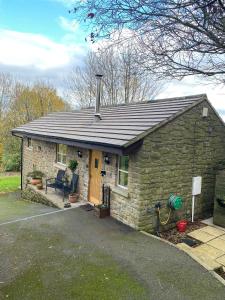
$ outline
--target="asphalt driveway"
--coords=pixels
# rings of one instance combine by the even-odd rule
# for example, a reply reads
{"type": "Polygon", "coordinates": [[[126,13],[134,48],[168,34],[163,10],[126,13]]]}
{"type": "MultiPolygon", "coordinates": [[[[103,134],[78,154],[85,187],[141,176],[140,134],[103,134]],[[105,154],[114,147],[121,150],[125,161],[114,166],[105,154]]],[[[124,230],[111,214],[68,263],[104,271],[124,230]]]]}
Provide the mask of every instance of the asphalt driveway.
{"type": "Polygon", "coordinates": [[[41,204],[28,201],[22,200],[20,196],[20,192],[13,192],[11,193],[4,193],[0,194],[0,224],[7,222],[9,222],[36,215],[43,214],[59,210],[54,208],[46,206],[41,204]]]}
{"type": "Polygon", "coordinates": [[[42,299],[65,299],[100,300],[139,299],[164,299],[190,299],[219,300],[224,299],[225,287],[203,268],[184,253],[158,240],[148,237],[125,226],[110,218],[100,220],[94,216],[93,211],[85,211],[82,207],[11,224],[0,226],[0,299],[19,299],[23,300],[42,299]]]}

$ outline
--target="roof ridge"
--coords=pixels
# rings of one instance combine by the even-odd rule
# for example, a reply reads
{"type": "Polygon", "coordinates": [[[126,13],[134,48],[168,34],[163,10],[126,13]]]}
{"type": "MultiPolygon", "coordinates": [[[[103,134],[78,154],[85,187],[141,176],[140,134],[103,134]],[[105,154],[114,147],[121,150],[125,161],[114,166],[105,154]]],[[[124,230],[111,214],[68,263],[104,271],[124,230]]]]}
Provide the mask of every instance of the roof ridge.
{"type": "MultiPolygon", "coordinates": [[[[185,96],[175,97],[166,98],[158,99],[154,99],[143,101],[134,102],[128,103],[120,103],[113,105],[101,105],[101,108],[105,108],[122,107],[126,107],[139,104],[147,104],[153,102],[155,103],[174,100],[186,100],[190,99],[197,98],[196,101],[201,99],[198,98],[205,98],[208,99],[207,96],[208,95],[204,93],[202,94],[197,94],[185,96]]],[[[86,107],[79,109],[72,110],[71,112],[76,112],[85,110],[94,109],[94,106],[89,106],[91,107],[86,107]]]]}
{"type": "Polygon", "coordinates": [[[186,100],[196,98],[197,98],[199,99],[195,100],[197,101],[201,100],[198,98],[203,98],[209,99],[207,98],[207,94],[203,93],[201,94],[189,95],[187,96],[173,97],[168,98],[156,99],[153,101],[161,102],[165,101],[178,100],[186,100]]]}

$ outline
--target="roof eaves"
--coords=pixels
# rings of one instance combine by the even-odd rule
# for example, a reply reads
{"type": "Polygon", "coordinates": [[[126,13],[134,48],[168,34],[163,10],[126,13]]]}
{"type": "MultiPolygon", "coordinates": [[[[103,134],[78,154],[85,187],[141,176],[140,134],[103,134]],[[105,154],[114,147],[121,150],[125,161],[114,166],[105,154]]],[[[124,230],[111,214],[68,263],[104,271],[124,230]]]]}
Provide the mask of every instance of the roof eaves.
{"type": "Polygon", "coordinates": [[[164,126],[175,119],[188,111],[199,104],[204,101],[206,101],[210,104],[209,102],[206,94],[200,94],[202,95],[197,95],[201,97],[201,99],[197,101],[196,101],[189,106],[179,111],[175,114],[163,121],[149,129],[140,134],[136,137],[124,145],[124,148],[128,147],[132,144],[142,139],[149,134],[164,126]]]}
{"type": "Polygon", "coordinates": [[[119,146],[95,142],[79,141],[70,139],[53,137],[30,133],[25,132],[27,131],[22,131],[12,130],[12,135],[14,136],[21,137],[25,137],[32,138],[43,141],[50,142],[58,144],[65,144],[69,146],[75,146],[79,148],[100,150],[106,152],[121,155],[123,154],[123,146],[119,146]]]}

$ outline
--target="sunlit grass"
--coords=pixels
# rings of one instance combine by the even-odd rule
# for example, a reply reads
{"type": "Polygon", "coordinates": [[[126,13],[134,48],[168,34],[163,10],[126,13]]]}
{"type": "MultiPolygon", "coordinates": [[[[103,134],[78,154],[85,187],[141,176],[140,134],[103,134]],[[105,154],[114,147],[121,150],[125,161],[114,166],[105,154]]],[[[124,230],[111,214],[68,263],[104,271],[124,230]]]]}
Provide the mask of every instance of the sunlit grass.
{"type": "Polygon", "coordinates": [[[20,187],[20,176],[18,175],[14,175],[16,176],[0,176],[0,193],[3,192],[10,192],[18,190],[20,187]]]}

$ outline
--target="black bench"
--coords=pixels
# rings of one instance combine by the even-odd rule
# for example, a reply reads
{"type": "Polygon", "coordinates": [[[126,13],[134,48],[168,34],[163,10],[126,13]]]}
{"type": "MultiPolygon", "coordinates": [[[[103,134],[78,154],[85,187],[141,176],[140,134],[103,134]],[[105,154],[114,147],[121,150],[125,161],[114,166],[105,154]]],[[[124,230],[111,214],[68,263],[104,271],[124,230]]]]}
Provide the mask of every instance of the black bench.
{"type": "Polygon", "coordinates": [[[64,186],[64,182],[65,174],[66,172],[63,170],[59,170],[57,174],[56,178],[50,178],[46,179],[46,185],[45,192],[47,195],[47,191],[48,187],[54,188],[56,192],[56,189],[63,190],[64,186]]]}

